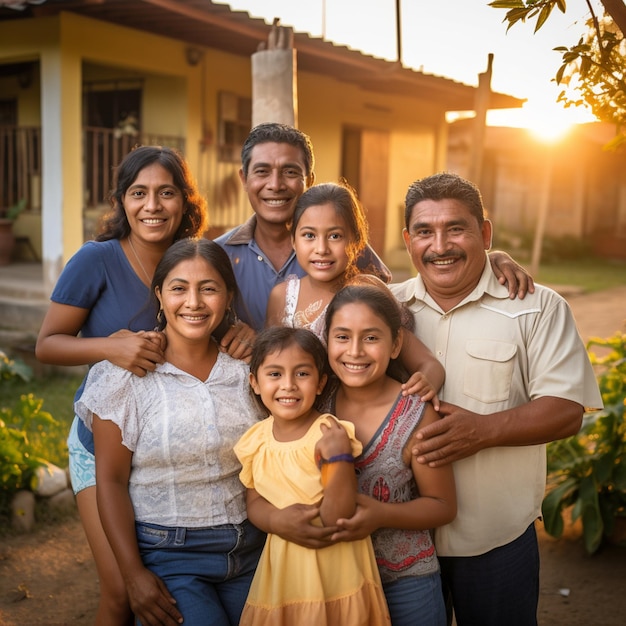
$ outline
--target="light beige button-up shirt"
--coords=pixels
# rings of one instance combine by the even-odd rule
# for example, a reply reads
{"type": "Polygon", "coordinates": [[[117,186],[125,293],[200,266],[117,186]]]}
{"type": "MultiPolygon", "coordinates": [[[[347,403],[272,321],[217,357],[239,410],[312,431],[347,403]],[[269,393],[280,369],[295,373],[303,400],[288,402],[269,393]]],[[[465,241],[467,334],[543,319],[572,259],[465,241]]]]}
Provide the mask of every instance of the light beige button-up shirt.
{"type": "MultiPolygon", "coordinates": [[[[444,312],[429,295],[420,276],[389,287],[399,301],[407,304],[415,318],[415,333],[433,352],[446,370],[446,379],[439,395],[441,399],[476,413],[485,415],[507,410],[546,396],[568,399],[588,408],[600,408],[602,403],[595,376],[569,306],[556,292],[540,285],[523,300],[509,300],[507,289],[498,283],[488,261],[480,280],[472,293],[448,312],[444,312]]],[[[436,548],[440,556],[474,556],[506,544],[519,537],[533,520],[540,516],[546,478],[546,445],[487,448],[454,464],[459,514],[453,522],[436,530],[436,548]]]]}

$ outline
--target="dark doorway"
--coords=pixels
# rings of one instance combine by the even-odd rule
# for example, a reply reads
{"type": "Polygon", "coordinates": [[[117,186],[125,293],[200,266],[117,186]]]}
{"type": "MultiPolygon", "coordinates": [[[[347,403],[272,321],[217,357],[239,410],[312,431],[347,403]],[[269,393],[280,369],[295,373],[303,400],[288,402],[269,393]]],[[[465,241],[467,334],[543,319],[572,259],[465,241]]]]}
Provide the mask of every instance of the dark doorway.
{"type": "Polygon", "coordinates": [[[116,89],[112,90],[97,90],[89,91],[85,94],[86,116],[86,125],[92,127],[106,128],[113,129],[130,116],[134,116],[137,121],[137,130],[139,131],[141,104],[141,97],[142,93],[140,89],[116,89]]]}
{"type": "Polygon", "coordinates": [[[113,169],[130,150],[140,141],[142,90],[139,86],[141,81],[130,81],[130,86],[127,82],[115,81],[86,83],[83,98],[83,117],[85,121],[84,146],[84,177],[86,193],[86,206],[92,207],[105,204],[112,184],[113,169]]]}

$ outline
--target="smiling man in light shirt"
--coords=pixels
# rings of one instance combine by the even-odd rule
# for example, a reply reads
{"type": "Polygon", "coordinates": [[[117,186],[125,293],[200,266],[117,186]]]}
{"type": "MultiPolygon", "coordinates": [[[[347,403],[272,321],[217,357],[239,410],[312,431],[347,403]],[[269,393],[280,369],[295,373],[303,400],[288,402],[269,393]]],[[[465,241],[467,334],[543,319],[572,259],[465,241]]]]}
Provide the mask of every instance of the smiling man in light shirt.
{"type": "Polygon", "coordinates": [[[435,530],[435,541],[444,583],[451,595],[458,626],[535,626],[539,587],[539,554],[534,522],[540,516],[546,477],[546,443],[578,432],[584,409],[602,407],[596,380],[569,306],[557,293],[539,284],[524,300],[510,299],[508,290],[498,282],[486,257],[492,239],[492,225],[485,217],[480,191],[470,182],[454,174],[441,173],[413,182],[405,199],[405,244],[419,276],[390,287],[398,300],[406,304],[415,317],[415,334],[430,348],[446,370],[446,379],[440,392],[442,420],[419,430],[413,451],[418,461],[436,466],[453,462],[459,507],[455,521],[435,530]]]}

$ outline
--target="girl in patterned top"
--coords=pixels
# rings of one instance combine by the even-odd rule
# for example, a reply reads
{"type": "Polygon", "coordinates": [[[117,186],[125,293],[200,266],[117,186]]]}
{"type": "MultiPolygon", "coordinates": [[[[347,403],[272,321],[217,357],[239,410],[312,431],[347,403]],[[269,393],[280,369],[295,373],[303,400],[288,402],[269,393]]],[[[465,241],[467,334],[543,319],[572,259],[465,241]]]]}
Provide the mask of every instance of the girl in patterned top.
{"type": "Polygon", "coordinates": [[[413,625],[444,626],[446,619],[438,563],[430,529],[450,522],[456,516],[456,495],[451,465],[435,468],[418,463],[410,452],[415,431],[439,418],[433,407],[414,396],[403,396],[400,382],[391,376],[393,363],[401,351],[401,309],[388,289],[370,285],[350,285],[338,292],[329,305],[326,316],[326,334],[330,366],[337,378],[323,408],[354,424],[357,438],[364,443],[363,451],[356,461],[359,491],[356,513],[349,519],[337,520],[340,530],[332,539],[350,540],[371,535],[393,626],[413,625]]]}

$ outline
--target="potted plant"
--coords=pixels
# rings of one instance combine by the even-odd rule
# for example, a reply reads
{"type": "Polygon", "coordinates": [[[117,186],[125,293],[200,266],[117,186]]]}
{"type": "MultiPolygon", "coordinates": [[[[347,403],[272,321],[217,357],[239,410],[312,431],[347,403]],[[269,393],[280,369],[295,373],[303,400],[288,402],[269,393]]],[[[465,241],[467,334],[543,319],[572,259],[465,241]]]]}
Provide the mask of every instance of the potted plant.
{"type": "Polygon", "coordinates": [[[592,339],[587,346],[592,363],[599,368],[598,381],[605,409],[585,415],[580,432],[574,436],[550,443],[548,447],[548,487],[542,506],[545,530],[551,535],[558,538],[563,532],[563,511],[571,506],[571,520],[575,521],[580,518],[582,523],[584,545],[588,553],[592,554],[598,549],[604,537],[620,545],[626,545],[626,422],[624,418],[626,399],[626,333],[619,332],[607,339],[592,339]],[[608,348],[610,353],[600,357],[588,349],[592,346],[608,348]]]}
{"type": "Polygon", "coordinates": [[[26,199],[22,199],[8,209],[0,209],[0,265],[6,265],[10,263],[15,245],[15,240],[13,232],[13,223],[24,209],[26,205],[26,199]]]}

